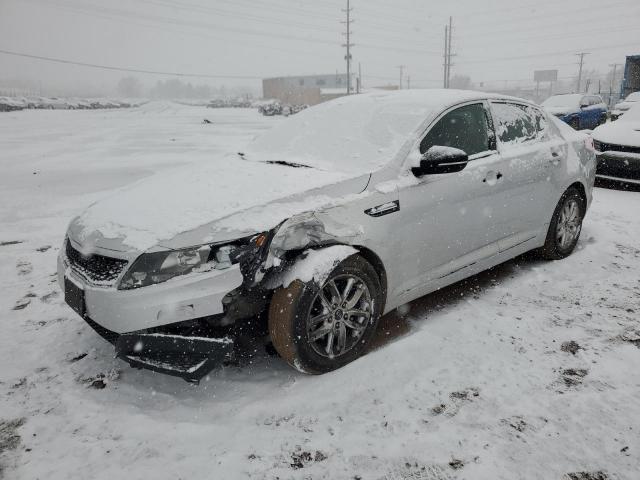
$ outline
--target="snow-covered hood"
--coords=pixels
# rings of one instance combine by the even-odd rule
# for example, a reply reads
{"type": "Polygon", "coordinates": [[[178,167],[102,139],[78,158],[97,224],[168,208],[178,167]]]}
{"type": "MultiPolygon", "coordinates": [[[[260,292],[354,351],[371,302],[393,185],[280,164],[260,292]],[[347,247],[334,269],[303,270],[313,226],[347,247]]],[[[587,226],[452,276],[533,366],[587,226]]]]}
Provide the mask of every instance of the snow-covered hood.
{"type": "Polygon", "coordinates": [[[640,147],[640,120],[621,120],[614,122],[605,124],[598,127],[594,130],[592,135],[595,140],[603,143],[636,147],[640,147]]]}
{"type": "Polygon", "coordinates": [[[622,102],[617,103],[614,108],[617,110],[623,111],[627,111],[628,110],[633,106],[639,102],[622,101],[622,102]]]}
{"type": "Polygon", "coordinates": [[[179,248],[208,243],[229,241],[270,229],[293,215],[338,202],[351,195],[360,194],[366,187],[371,174],[333,172],[243,160],[235,154],[212,159],[210,163],[159,174],[117,190],[107,197],[95,203],[71,222],[68,234],[88,252],[95,247],[117,251],[142,252],[154,247],[179,248]]]}

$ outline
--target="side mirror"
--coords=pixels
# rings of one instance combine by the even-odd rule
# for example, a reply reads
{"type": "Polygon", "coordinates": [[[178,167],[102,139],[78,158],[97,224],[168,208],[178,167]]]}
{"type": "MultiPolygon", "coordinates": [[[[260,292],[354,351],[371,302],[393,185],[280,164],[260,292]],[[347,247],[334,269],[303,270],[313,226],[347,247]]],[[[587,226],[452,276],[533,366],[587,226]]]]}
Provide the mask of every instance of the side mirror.
{"type": "Polygon", "coordinates": [[[432,146],[428,151],[423,154],[420,160],[420,167],[412,169],[414,175],[419,176],[435,174],[455,173],[463,170],[469,161],[467,153],[459,149],[442,146],[432,146]]]}

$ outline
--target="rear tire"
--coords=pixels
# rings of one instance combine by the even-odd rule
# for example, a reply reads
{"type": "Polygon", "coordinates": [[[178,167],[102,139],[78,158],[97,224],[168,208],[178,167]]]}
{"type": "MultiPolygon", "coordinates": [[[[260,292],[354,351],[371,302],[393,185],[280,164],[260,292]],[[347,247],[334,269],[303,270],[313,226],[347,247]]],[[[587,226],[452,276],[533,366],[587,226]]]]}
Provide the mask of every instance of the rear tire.
{"type": "Polygon", "coordinates": [[[383,303],[379,278],[373,267],[359,255],[352,255],[337,265],[321,286],[314,280],[307,282],[296,280],[286,287],[280,288],[274,292],[269,310],[269,331],[274,348],[287,363],[303,373],[322,374],[339,368],[355,360],[365,352],[375,332],[383,303]]]}
{"type": "Polygon", "coordinates": [[[562,196],[555,210],[550,223],[546,239],[545,244],[540,251],[541,256],[545,259],[550,260],[557,260],[562,259],[568,256],[572,253],[576,246],[581,232],[582,224],[586,211],[586,205],[584,199],[576,188],[570,187],[562,196]]]}

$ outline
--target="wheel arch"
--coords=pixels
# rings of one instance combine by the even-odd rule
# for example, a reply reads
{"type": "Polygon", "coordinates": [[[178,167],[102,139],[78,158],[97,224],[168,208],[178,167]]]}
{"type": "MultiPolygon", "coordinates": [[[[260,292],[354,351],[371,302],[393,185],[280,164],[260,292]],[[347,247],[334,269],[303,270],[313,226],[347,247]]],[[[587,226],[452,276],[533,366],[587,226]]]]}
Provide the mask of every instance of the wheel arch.
{"type": "Polygon", "coordinates": [[[353,245],[359,252],[360,255],[368,262],[369,262],[377,273],[382,291],[383,304],[381,310],[383,312],[386,304],[388,291],[387,284],[387,273],[384,264],[378,255],[370,249],[364,246],[358,245],[353,245]]]}
{"type": "Polygon", "coordinates": [[[567,188],[563,194],[567,191],[572,188],[575,188],[579,193],[581,197],[584,202],[585,208],[588,206],[588,199],[586,191],[586,189],[583,183],[579,181],[576,181],[567,187],[567,188]]]}

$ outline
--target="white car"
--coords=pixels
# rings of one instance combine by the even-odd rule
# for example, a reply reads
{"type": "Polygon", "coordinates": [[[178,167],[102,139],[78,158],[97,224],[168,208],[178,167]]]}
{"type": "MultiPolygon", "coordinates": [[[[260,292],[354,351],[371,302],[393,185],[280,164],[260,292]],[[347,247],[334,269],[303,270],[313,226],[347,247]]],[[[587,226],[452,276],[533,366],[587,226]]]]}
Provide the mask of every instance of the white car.
{"type": "Polygon", "coordinates": [[[596,162],[590,137],[573,130],[529,102],[510,97],[455,90],[408,90],[351,95],[309,108],[276,125],[238,154],[211,160],[208,164],[162,174],[119,190],[89,208],[71,222],[58,261],[58,276],[68,304],[116,347],[117,355],[136,367],[146,367],[196,380],[233,349],[234,337],[247,330],[267,332],[276,350],[290,365],[305,373],[324,373],[357,359],[368,347],[380,316],[406,303],[531,250],[539,250],[546,259],[560,259],[570,254],[576,245],[585,213],[591,202],[596,162]]]}
{"type": "Polygon", "coordinates": [[[593,132],[594,145],[598,159],[597,177],[604,180],[640,185],[640,102],[635,103],[619,120],[596,128],[593,132]]]}
{"type": "Polygon", "coordinates": [[[623,101],[616,104],[610,114],[612,122],[620,117],[634,105],[640,102],[640,92],[633,92],[626,97],[623,101]]]}

